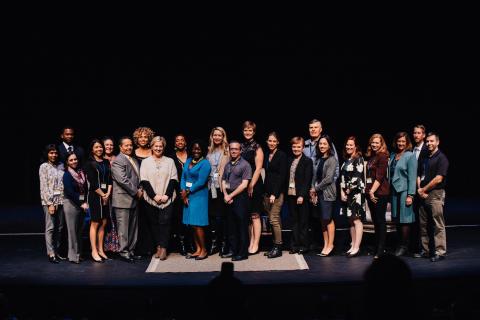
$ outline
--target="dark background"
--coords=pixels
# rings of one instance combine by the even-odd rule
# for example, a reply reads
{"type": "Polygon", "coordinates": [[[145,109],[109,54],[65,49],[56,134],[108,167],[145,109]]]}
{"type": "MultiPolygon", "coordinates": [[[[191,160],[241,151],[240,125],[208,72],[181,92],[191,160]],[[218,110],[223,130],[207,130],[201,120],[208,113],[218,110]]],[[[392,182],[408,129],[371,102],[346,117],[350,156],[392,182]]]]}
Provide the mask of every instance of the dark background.
{"type": "Polygon", "coordinates": [[[325,133],[331,134],[339,150],[348,134],[357,134],[365,148],[369,136],[376,132],[383,133],[390,145],[396,131],[411,131],[415,124],[422,123],[430,130],[438,131],[441,137],[441,148],[450,160],[447,196],[471,198],[479,197],[475,182],[479,176],[474,164],[477,120],[473,110],[478,107],[478,90],[479,52],[474,29],[467,25],[438,24],[426,27],[404,25],[364,27],[357,24],[346,25],[339,23],[325,26],[303,21],[287,22],[178,22],[146,27],[113,25],[109,27],[61,26],[50,28],[31,26],[8,35],[6,47],[13,57],[5,63],[4,73],[12,86],[13,99],[5,104],[2,115],[7,154],[2,161],[8,164],[2,179],[12,182],[3,185],[1,204],[39,204],[38,177],[39,160],[42,149],[47,143],[58,142],[61,128],[68,123],[76,128],[76,141],[86,148],[93,137],[130,135],[137,126],[149,126],[158,134],[165,136],[171,147],[174,133],[184,132],[189,139],[200,138],[207,139],[212,126],[224,126],[230,138],[240,138],[242,121],[250,119],[257,123],[257,140],[264,141],[268,132],[274,130],[280,133],[283,149],[288,149],[287,141],[294,135],[308,136],[307,124],[313,118],[321,119],[325,133]]]}

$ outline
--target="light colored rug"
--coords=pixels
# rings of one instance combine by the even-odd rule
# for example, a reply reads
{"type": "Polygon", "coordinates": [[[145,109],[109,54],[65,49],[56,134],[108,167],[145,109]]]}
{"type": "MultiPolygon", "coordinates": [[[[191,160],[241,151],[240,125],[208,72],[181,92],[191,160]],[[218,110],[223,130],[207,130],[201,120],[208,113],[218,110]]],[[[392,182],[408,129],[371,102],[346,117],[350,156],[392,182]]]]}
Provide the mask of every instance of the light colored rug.
{"type": "MultiPolygon", "coordinates": [[[[211,256],[204,260],[197,261],[193,259],[187,259],[176,252],[169,255],[167,260],[162,261],[153,257],[146,272],[159,272],[163,273],[170,272],[176,273],[197,272],[213,272],[220,271],[222,262],[231,262],[231,259],[223,259],[218,254],[211,256]]],[[[234,264],[234,271],[263,271],[286,270],[305,270],[309,269],[303,255],[293,254],[289,254],[288,251],[284,251],[282,257],[271,259],[266,258],[261,251],[259,254],[250,256],[247,260],[233,262],[234,264]]]]}

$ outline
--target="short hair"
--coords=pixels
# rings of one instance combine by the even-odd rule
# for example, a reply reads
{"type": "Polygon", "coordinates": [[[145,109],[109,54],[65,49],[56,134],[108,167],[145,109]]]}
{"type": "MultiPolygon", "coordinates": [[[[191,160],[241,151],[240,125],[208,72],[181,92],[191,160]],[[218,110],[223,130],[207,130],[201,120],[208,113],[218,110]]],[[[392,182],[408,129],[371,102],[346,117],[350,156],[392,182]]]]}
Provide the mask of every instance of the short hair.
{"type": "Polygon", "coordinates": [[[276,138],[279,143],[280,143],[279,134],[278,136],[277,132],[274,131],[270,132],[267,136],[267,141],[269,137],[272,136],[276,138]]]}
{"type": "MultiPolygon", "coordinates": [[[[242,145],[238,140],[232,140],[229,142],[229,146],[232,144],[237,144],[240,146],[240,150],[242,145]]],[[[231,149],[230,146],[229,149],[231,149]]]]}
{"type": "Polygon", "coordinates": [[[374,133],[370,138],[368,142],[368,145],[366,155],[367,157],[371,157],[372,153],[371,144],[373,140],[373,139],[378,138],[380,139],[381,146],[377,154],[382,153],[389,155],[388,154],[388,150],[385,140],[381,134],[377,133],[374,133]]]}
{"type": "Polygon", "coordinates": [[[394,150],[397,150],[397,142],[399,138],[405,137],[406,141],[406,145],[407,143],[405,150],[407,151],[411,151],[413,148],[411,141],[407,132],[401,131],[403,132],[398,132],[395,136],[395,137],[392,143],[392,146],[394,150]]]}
{"type": "Polygon", "coordinates": [[[154,144],[157,142],[161,142],[164,148],[166,148],[167,143],[165,138],[161,136],[156,136],[154,137],[153,137],[150,143],[150,147],[153,148],[154,144]]]}
{"type": "Polygon", "coordinates": [[[298,136],[293,137],[290,141],[290,143],[291,145],[300,143],[303,147],[305,144],[305,142],[303,138],[298,136]]]}
{"type": "MultiPolygon", "coordinates": [[[[48,162],[48,153],[51,151],[57,151],[57,153],[58,155],[59,151],[56,145],[54,144],[47,144],[44,148],[44,149],[42,153],[42,157],[41,161],[44,162],[48,162]]],[[[59,161],[59,157],[57,157],[57,159],[55,163],[58,163],[59,161]]]]}
{"type": "Polygon", "coordinates": [[[433,131],[431,131],[426,135],[426,139],[427,138],[431,136],[435,136],[437,141],[441,140],[440,139],[440,138],[439,134],[433,131]]]}
{"type": "Polygon", "coordinates": [[[421,129],[423,132],[424,134],[426,131],[426,130],[425,126],[421,124],[418,124],[414,126],[414,129],[417,128],[421,129]]]}
{"type": "Polygon", "coordinates": [[[310,125],[314,123],[319,123],[321,128],[322,126],[321,121],[317,119],[313,118],[315,119],[313,119],[309,122],[309,126],[310,125]]]}
{"type": "Polygon", "coordinates": [[[208,147],[207,149],[207,145],[203,140],[197,139],[195,139],[189,146],[189,151],[191,156],[193,148],[193,147],[196,143],[197,144],[200,146],[202,157],[205,157],[207,153],[208,147]]]}
{"type": "Polygon", "coordinates": [[[180,136],[184,138],[186,141],[186,135],[182,133],[177,133],[174,137],[174,141],[177,137],[181,137],[180,136]]]}
{"type": "Polygon", "coordinates": [[[256,131],[256,126],[255,122],[248,120],[243,123],[242,128],[243,129],[251,127],[255,133],[256,131]]]}
{"type": "Polygon", "coordinates": [[[128,139],[132,141],[131,137],[129,136],[123,136],[121,137],[120,137],[118,141],[118,145],[120,146],[122,145],[124,140],[128,139]]]}
{"type": "Polygon", "coordinates": [[[102,146],[103,150],[102,157],[105,153],[105,147],[103,141],[99,139],[95,138],[90,143],[89,148],[90,158],[93,159],[94,159],[93,150],[94,145],[97,143],[98,143],[102,146]]]}
{"type": "Polygon", "coordinates": [[[349,140],[352,140],[354,143],[356,150],[355,155],[354,153],[353,158],[357,158],[363,155],[357,138],[355,137],[357,136],[349,136],[345,141],[343,151],[343,155],[344,159],[348,159],[349,158],[347,153],[346,152],[346,145],[349,140]]]}
{"type": "Polygon", "coordinates": [[[69,125],[65,125],[62,129],[61,133],[63,134],[65,131],[65,130],[70,129],[73,131],[74,131],[76,130],[72,127],[74,126],[69,125]]]}
{"type": "Polygon", "coordinates": [[[149,144],[153,138],[155,134],[153,130],[148,127],[139,127],[134,131],[133,136],[133,141],[136,146],[138,146],[138,140],[142,134],[146,134],[148,141],[147,145],[148,144],[149,144]]]}

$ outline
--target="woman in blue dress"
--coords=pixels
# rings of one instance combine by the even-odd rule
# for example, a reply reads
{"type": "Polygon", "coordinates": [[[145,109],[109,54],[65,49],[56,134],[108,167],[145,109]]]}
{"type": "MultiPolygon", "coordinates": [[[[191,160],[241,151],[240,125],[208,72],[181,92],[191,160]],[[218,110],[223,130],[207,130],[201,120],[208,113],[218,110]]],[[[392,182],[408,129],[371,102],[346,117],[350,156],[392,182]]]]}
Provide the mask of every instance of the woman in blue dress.
{"type": "Polygon", "coordinates": [[[206,145],[200,141],[194,141],[191,145],[190,153],[191,157],[187,159],[183,169],[180,185],[181,191],[181,196],[184,203],[183,218],[183,224],[193,226],[193,235],[196,246],[196,251],[186,256],[187,259],[204,260],[208,255],[205,245],[205,236],[204,227],[208,225],[208,180],[211,169],[210,163],[205,157],[207,150],[206,145]]]}

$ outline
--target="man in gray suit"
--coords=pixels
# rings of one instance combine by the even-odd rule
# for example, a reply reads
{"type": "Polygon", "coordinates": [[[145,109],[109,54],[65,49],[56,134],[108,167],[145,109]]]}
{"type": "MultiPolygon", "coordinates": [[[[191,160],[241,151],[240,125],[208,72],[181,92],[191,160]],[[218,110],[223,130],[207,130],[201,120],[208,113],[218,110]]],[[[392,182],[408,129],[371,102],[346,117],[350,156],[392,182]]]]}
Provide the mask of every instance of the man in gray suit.
{"type": "Polygon", "coordinates": [[[138,226],[138,220],[137,201],[143,196],[143,192],[140,187],[139,170],[139,165],[136,159],[131,157],[133,149],[132,140],[128,137],[122,137],[119,142],[120,153],[112,163],[112,176],[113,180],[112,203],[116,217],[117,223],[117,227],[120,245],[120,256],[124,261],[133,262],[134,257],[133,250],[137,242],[138,226]]]}

